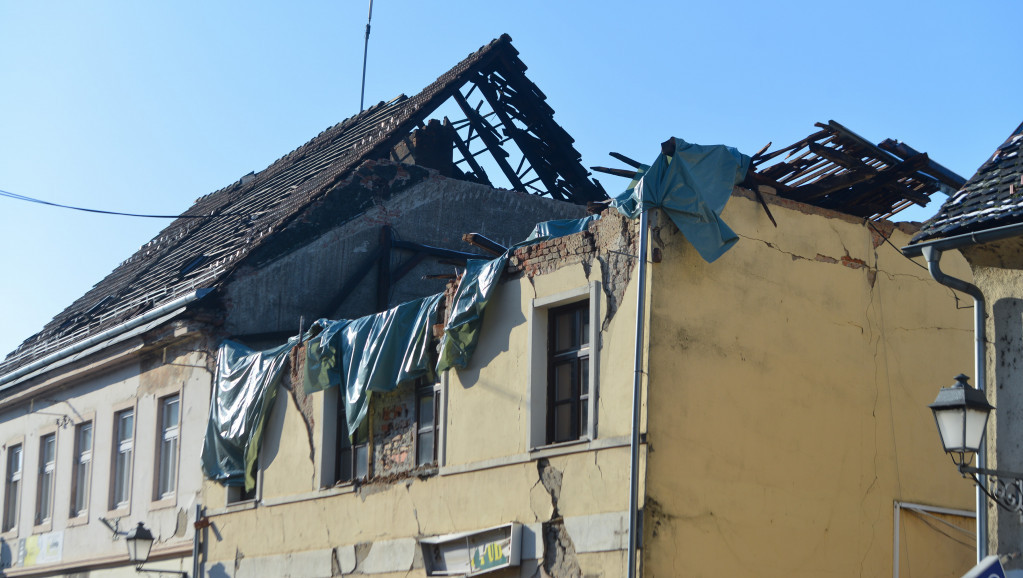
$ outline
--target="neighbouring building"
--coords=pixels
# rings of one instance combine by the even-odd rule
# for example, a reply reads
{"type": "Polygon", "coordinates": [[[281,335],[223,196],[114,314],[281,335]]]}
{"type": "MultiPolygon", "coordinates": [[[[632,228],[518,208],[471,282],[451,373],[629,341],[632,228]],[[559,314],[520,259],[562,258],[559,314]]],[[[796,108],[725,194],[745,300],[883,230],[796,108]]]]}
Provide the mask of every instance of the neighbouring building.
{"type": "MultiPolygon", "coordinates": [[[[982,383],[989,402],[996,407],[989,420],[987,432],[987,468],[1017,473],[1018,479],[1023,477],[1023,432],[1017,424],[1023,409],[1023,372],[1019,371],[1023,338],[1023,190],[1023,128],[1021,124],[959,191],[952,195],[933,218],[928,221],[904,250],[907,254],[920,255],[927,246],[932,251],[931,259],[953,277],[961,277],[973,283],[982,300],[986,333],[984,354],[981,359],[986,369],[986,383],[982,383]],[[972,275],[956,275],[947,269],[945,261],[959,258],[960,252],[971,266],[972,275]]],[[[1000,497],[999,501],[983,499],[988,518],[988,552],[1000,556],[1008,576],[1023,576],[1021,504],[1023,489],[1010,477],[988,477],[989,488],[1000,497]]],[[[950,384],[953,373],[971,374],[972,362],[964,362],[962,366],[932,385],[933,390],[950,384]]],[[[962,486],[973,487],[968,478],[961,481],[962,486]]],[[[939,444],[931,427],[932,443],[939,444]]]]}
{"type": "MultiPolygon", "coordinates": [[[[463,243],[462,233],[475,231],[493,242],[507,244],[525,237],[539,220],[583,217],[586,203],[607,198],[596,181],[589,179],[567,133],[555,122],[543,95],[527,78],[507,35],[475,52],[419,94],[379,104],[327,130],[265,169],[204,197],[0,363],[0,501],[3,505],[0,548],[4,576],[133,576],[122,537],[141,521],[157,538],[147,567],[193,574],[194,551],[205,491],[199,465],[216,363],[216,348],[225,337],[260,348],[299,334],[318,318],[357,317],[441,290],[465,260],[486,256],[463,243]]],[[[231,500],[244,502],[252,496],[238,488],[231,500]]]]}
{"type": "MultiPolygon", "coordinates": [[[[970,362],[971,314],[955,307],[955,296],[898,252],[919,227],[884,219],[935,191],[961,186],[963,180],[902,143],[871,144],[833,121],[794,146],[755,156],[742,186],[727,185],[720,214],[735,245],[710,263],[662,208],[651,218],[643,300],[640,316],[639,222],[607,209],[600,218],[518,247],[486,266],[474,261],[430,306],[415,302],[353,321],[321,322],[303,339],[249,359],[271,368],[252,381],[268,385],[261,441],[248,494],[207,481],[203,501],[210,526],[202,531],[202,563],[208,577],[373,575],[626,576],[629,554],[631,450],[636,339],[641,338],[638,482],[640,572],[645,576],[960,576],[973,565],[973,495],[934,442],[928,405],[938,384],[970,362]],[[433,378],[368,330],[396,319],[413,319],[398,349],[450,367],[433,378]],[[476,351],[460,365],[446,362],[455,319],[471,318],[476,351]],[[402,361],[385,388],[367,398],[353,387],[386,365],[364,360],[368,353],[402,361]],[[427,324],[411,313],[428,310],[441,317],[427,324]],[[459,299],[473,294],[472,308],[459,299]]],[[[219,380],[229,381],[239,369],[231,348],[223,349],[219,380]]],[[[965,260],[951,255],[945,266],[954,275],[970,276],[965,260]]]]}

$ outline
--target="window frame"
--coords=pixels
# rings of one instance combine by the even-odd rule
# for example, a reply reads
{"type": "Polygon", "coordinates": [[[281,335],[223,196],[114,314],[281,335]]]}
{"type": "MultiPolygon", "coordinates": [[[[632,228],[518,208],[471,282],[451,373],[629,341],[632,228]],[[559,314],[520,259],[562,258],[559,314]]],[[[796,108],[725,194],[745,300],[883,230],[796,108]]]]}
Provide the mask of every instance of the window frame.
{"type": "Polygon", "coordinates": [[[33,533],[49,531],[52,527],[55,501],[57,450],[58,449],[56,428],[51,427],[40,431],[38,438],[36,462],[37,463],[33,517],[33,533]],[[52,441],[51,452],[47,461],[46,446],[52,441]]]}
{"type": "Polygon", "coordinates": [[[96,427],[94,416],[90,414],[85,416],[79,423],[75,425],[71,466],[71,483],[69,501],[68,526],[86,523],[89,517],[89,512],[92,501],[92,482],[95,463],[96,427]],[[91,428],[89,449],[83,450],[81,442],[81,433],[85,427],[91,428]],[[82,463],[87,464],[85,475],[83,501],[81,505],[77,503],[78,491],[83,484],[81,468],[82,463]]]}
{"type": "Polygon", "coordinates": [[[528,403],[529,413],[529,434],[528,445],[530,452],[550,447],[591,442],[597,439],[599,428],[599,373],[602,308],[600,281],[591,281],[584,285],[550,295],[534,298],[528,319],[530,341],[528,365],[529,371],[528,403]],[[585,431],[580,431],[579,437],[568,441],[556,442],[549,441],[548,432],[549,427],[548,412],[550,396],[550,361],[549,342],[551,338],[551,313],[563,307],[574,306],[588,300],[589,308],[588,358],[586,368],[588,372],[588,397],[586,401],[587,422],[585,431]]]}
{"type": "Polygon", "coordinates": [[[180,473],[180,462],[182,403],[182,396],[180,391],[174,391],[157,398],[156,409],[156,425],[155,434],[153,491],[152,500],[152,507],[173,506],[176,502],[177,492],[180,473]],[[174,441],[172,461],[173,471],[170,488],[166,490],[163,486],[165,442],[169,439],[174,441]],[[165,408],[172,399],[177,405],[177,423],[169,429],[165,423],[165,408]]]}
{"type": "Polygon", "coordinates": [[[576,441],[587,438],[589,433],[588,420],[590,392],[588,374],[591,347],[587,327],[590,322],[590,309],[588,300],[548,308],[547,370],[546,443],[550,445],[576,441]],[[569,385],[567,395],[561,395],[560,379],[564,375],[558,370],[563,367],[569,367],[569,385]],[[558,348],[564,334],[557,320],[566,315],[569,323],[566,331],[569,343],[564,348],[558,348]],[[559,431],[562,427],[560,411],[567,407],[569,422],[566,435],[562,440],[559,431]],[[584,315],[587,322],[583,326],[584,315]]]}
{"type": "Polygon", "coordinates": [[[441,398],[441,385],[440,381],[428,382],[425,378],[417,381],[414,390],[415,416],[416,421],[414,442],[415,460],[415,468],[435,468],[439,466],[441,433],[442,428],[440,420],[441,398]],[[430,434],[433,438],[431,457],[430,461],[421,461],[420,444],[424,434],[430,434]],[[432,415],[431,425],[427,426],[422,426],[421,400],[427,397],[433,398],[431,403],[432,415]]]}
{"type": "Polygon", "coordinates": [[[24,487],[24,438],[20,436],[7,444],[4,459],[5,468],[4,477],[4,491],[3,510],[0,514],[0,528],[4,535],[17,535],[20,520],[21,498],[24,487]],[[14,449],[18,449],[19,461],[19,468],[14,475],[11,470],[11,459],[14,449]],[[11,502],[11,486],[13,482],[19,484],[14,492],[13,510],[11,502]],[[13,519],[8,519],[9,509],[13,515],[13,519]],[[15,474],[18,480],[12,480],[15,474]]]}
{"type": "Polygon", "coordinates": [[[136,438],[138,427],[138,411],[136,403],[133,401],[112,407],[111,449],[109,469],[110,473],[108,488],[108,517],[123,516],[130,514],[132,501],[136,438]],[[120,416],[130,411],[132,415],[131,431],[126,441],[130,446],[128,450],[130,456],[127,460],[125,476],[126,480],[124,501],[116,501],[118,485],[118,457],[122,453],[121,449],[124,444],[119,438],[120,428],[120,416]]]}
{"type": "Polygon", "coordinates": [[[348,435],[345,405],[339,395],[336,411],[337,421],[335,451],[335,460],[334,475],[335,485],[344,485],[364,482],[372,477],[372,440],[370,424],[371,420],[371,413],[367,409],[367,414],[356,433],[356,441],[348,435]],[[365,459],[363,464],[365,471],[363,475],[358,474],[359,450],[364,450],[365,459]],[[343,474],[346,465],[348,472],[347,476],[343,474]]]}

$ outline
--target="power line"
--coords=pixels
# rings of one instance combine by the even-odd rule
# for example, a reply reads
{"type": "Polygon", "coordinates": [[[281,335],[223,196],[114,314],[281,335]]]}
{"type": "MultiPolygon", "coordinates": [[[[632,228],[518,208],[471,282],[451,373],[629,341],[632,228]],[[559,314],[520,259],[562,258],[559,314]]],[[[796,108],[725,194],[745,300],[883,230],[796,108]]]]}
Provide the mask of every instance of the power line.
{"type": "Polygon", "coordinates": [[[55,203],[18,194],[3,190],[0,190],[0,197],[4,197],[12,199],[55,207],[99,214],[145,218],[178,219],[203,219],[248,217],[255,216],[252,214],[228,213],[223,213],[216,215],[164,215],[131,213],[85,208],[55,203]]]}

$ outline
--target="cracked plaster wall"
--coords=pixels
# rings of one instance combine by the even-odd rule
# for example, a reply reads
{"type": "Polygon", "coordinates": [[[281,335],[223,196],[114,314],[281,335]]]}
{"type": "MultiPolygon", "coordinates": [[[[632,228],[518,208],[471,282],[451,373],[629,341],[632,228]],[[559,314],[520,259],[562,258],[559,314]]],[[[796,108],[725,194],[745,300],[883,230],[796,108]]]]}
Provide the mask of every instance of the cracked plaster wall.
{"type": "MultiPolygon", "coordinates": [[[[649,430],[644,566],[646,577],[715,575],[806,576],[817,575],[892,576],[894,499],[971,510],[973,493],[942,454],[927,405],[954,374],[972,366],[970,310],[956,310],[952,294],[899,254],[862,221],[794,203],[772,203],[776,229],[755,201],[739,191],[730,201],[722,217],[741,238],[734,248],[712,264],[705,263],[669,222],[662,231],[663,261],[651,266],[649,430]]],[[[959,576],[973,565],[973,548],[935,531],[917,533],[902,558],[902,575],[959,576]]],[[[903,227],[875,225],[899,247],[910,241],[903,227]]],[[[957,254],[942,263],[950,274],[969,278],[969,271],[957,254]]]]}

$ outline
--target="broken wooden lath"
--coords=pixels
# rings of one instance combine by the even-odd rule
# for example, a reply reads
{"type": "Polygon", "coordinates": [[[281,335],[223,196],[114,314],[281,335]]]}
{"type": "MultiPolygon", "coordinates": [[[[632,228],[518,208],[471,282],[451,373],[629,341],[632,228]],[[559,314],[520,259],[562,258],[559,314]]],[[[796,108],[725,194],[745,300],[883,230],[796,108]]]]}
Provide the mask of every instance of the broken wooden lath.
{"type": "Polygon", "coordinates": [[[762,151],[753,157],[750,174],[754,184],[770,187],[782,197],[874,220],[886,219],[913,204],[925,206],[934,192],[951,192],[963,187],[965,179],[903,143],[887,139],[876,146],[833,120],[826,124],[816,123],[819,131],[787,147],[771,152],[762,151]]]}

